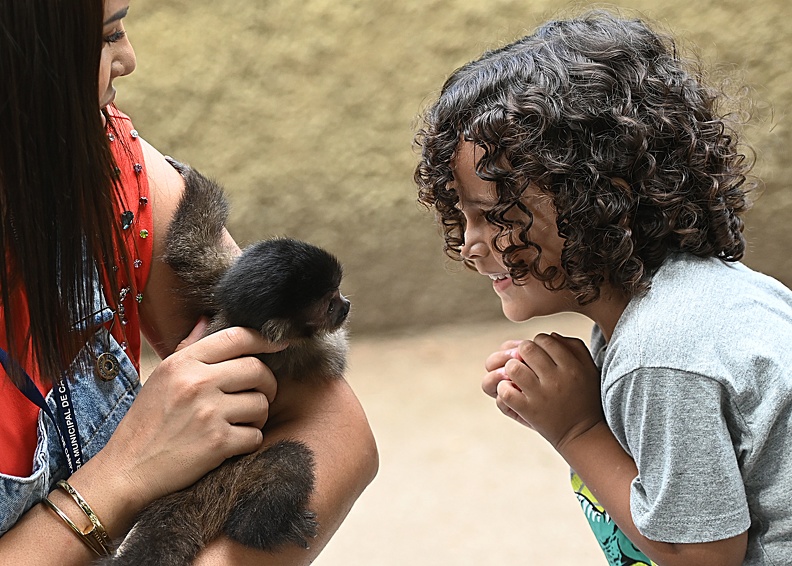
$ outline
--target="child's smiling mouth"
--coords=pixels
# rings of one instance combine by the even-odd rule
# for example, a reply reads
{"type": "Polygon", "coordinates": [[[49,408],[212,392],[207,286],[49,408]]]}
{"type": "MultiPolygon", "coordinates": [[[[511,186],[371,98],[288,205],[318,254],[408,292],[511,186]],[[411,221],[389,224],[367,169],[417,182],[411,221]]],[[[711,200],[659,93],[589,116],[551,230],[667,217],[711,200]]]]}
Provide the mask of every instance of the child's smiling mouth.
{"type": "Polygon", "coordinates": [[[497,292],[502,291],[509,287],[512,283],[511,276],[507,273],[492,273],[486,274],[492,281],[493,289],[497,292]]]}
{"type": "Polygon", "coordinates": [[[493,274],[487,274],[489,278],[493,280],[493,281],[497,281],[509,278],[510,277],[508,273],[495,273],[493,274]]]}

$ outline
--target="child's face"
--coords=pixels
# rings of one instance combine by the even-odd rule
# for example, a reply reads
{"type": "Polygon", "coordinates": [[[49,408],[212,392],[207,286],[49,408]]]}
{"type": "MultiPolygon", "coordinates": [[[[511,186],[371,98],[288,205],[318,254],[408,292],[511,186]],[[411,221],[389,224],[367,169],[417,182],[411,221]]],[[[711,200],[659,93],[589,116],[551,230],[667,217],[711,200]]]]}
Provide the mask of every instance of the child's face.
{"type": "Polygon", "coordinates": [[[99,100],[101,109],[112,103],[115,97],[115,89],[112,82],[115,78],[129,74],[135,69],[136,63],[135,55],[130,42],[126,35],[123,20],[129,8],[129,0],[105,0],[104,6],[103,47],[101,54],[99,73],[99,100]]]}
{"type": "MultiPolygon", "coordinates": [[[[459,197],[458,208],[465,217],[464,244],[461,249],[461,255],[474,264],[479,273],[489,276],[493,281],[493,288],[500,298],[504,315],[509,319],[516,322],[526,321],[530,318],[574,310],[577,304],[570,291],[549,291],[541,281],[530,278],[518,286],[513,283],[503,262],[502,254],[494,249],[492,241],[498,229],[486,220],[484,213],[498,203],[495,184],[481,179],[476,175],[475,166],[484,151],[471,142],[460,142],[452,165],[454,173],[454,189],[459,197]]],[[[530,239],[542,248],[540,267],[544,269],[552,265],[560,267],[560,259],[564,241],[557,233],[556,215],[551,198],[532,185],[523,194],[522,201],[533,214],[533,222],[529,232],[530,239]]]]}

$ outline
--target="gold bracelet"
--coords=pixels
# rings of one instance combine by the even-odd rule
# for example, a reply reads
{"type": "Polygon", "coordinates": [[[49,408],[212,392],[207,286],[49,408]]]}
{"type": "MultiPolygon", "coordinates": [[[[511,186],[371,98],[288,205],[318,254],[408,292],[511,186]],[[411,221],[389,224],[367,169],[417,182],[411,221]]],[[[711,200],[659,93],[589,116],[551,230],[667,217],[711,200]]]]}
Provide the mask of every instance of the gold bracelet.
{"type": "Polygon", "coordinates": [[[112,555],[112,544],[111,540],[99,518],[88,504],[76,490],[65,480],[60,480],[56,485],[70,495],[75,502],[89,519],[93,526],[91,530],[83,534],[83,536],[96,542],[98,546],[102,549],[104,555],[112,555]]]}
{"type": "Polygon", "coordinates": [[[84,544],[98,556],[107,555],[94,546],[94,540],[96,539],[86,537],[86,536],[70,519],[64,512],[60,509],[47,497],[42,500],[50,509],[56,513],[58,517],[65,522],[84,544]]]}

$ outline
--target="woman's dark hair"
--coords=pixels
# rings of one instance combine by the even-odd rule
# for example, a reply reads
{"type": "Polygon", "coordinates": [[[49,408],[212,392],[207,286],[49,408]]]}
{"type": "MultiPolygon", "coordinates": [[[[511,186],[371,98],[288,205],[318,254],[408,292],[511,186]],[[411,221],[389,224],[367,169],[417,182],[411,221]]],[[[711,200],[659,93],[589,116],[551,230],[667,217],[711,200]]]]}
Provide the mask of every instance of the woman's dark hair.
{"type": "Polygon", "coordinates": [[[499,230],[492,242],[516,282],[531,276],[543,280],[548,288],[572,290],[582,305],[597,299],[603,282],[629,295],[646,291],[654,273],[670,253],[681,251],[731,261],[741,259],[745,248],[741,215],[748,208],[746,176],[752,165],[738,149],[738,137],[719,108],[721,93],[704,84],[699,67],[681,58],[672,39],[651,30],[640,20],[623,20],[607,12],[595,11],[570,20],[549,22],[532,34],[461,67],[448,78],[437,101],[424,114],[424,126],[415,137],[422,154],[414,175],[419,191],[419,201],[435,210],[443,229],[447,255],[458,260],[464,239],[464,217],[455,207],[459,199],[452,187],[452,162],[460,140],[471,141],[484,150],[476,171],[481,179],[495,183],[499,202],[485,215],[499,230]],[[556,210],[558,233],[565,240],[560,269],[538,267],[542,249],[530,239],[531,214],[520,198],[530,183],[551,196],[556,210]]]}
{"type": "MultiPolygon", "coordinates": [[[[13,0],[0,2],[0,186],[0,291],[9,351],[17,359],[23,361],[29,338],[35,362],[43,379],[55,383],[66,373],[74,356],[85,343],[86,332],[76,332],[72,325],[90,315],[94,310],[94,290],[113,255],[113,247],[119,233],[113,221],[114,165],[100,115],[98,95],[98,72],[103,42],[103,0],[76,0],[66,3],[61,0],[13,0]],[[20,322],[29,317],[30,336],[18,335],[20,322]],[[27,307],[11,299],[21,291],[27,299],[27,307]]],[[[110,276],[111,296],[117,296],[117,286],[110,276]]],[[[18,383],[21,377],[12,372],[12,379],[18,383]]]]}

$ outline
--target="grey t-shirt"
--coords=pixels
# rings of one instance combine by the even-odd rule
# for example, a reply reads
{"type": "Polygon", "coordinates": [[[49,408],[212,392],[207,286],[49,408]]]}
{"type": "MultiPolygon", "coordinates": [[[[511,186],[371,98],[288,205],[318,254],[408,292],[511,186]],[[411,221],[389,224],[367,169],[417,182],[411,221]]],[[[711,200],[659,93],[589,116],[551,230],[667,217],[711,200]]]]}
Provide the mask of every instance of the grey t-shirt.
{"type": "Polygon", "coordinates": [[[631,486],[630,502],[634,522],[643,535],[653,540],[683,543],[707,542],[732,537],[749,530],[748,552],[744,564],[792,565],[792,292],[777,281],[739,264],[681,254],[670,256],[653,278],[650,291],[630,301],[607,344],[596,326],[592,338],[592,352],[602,371],[602,397],[606,419],[621,445],[634,459],[640,473],[631,486]]]}

